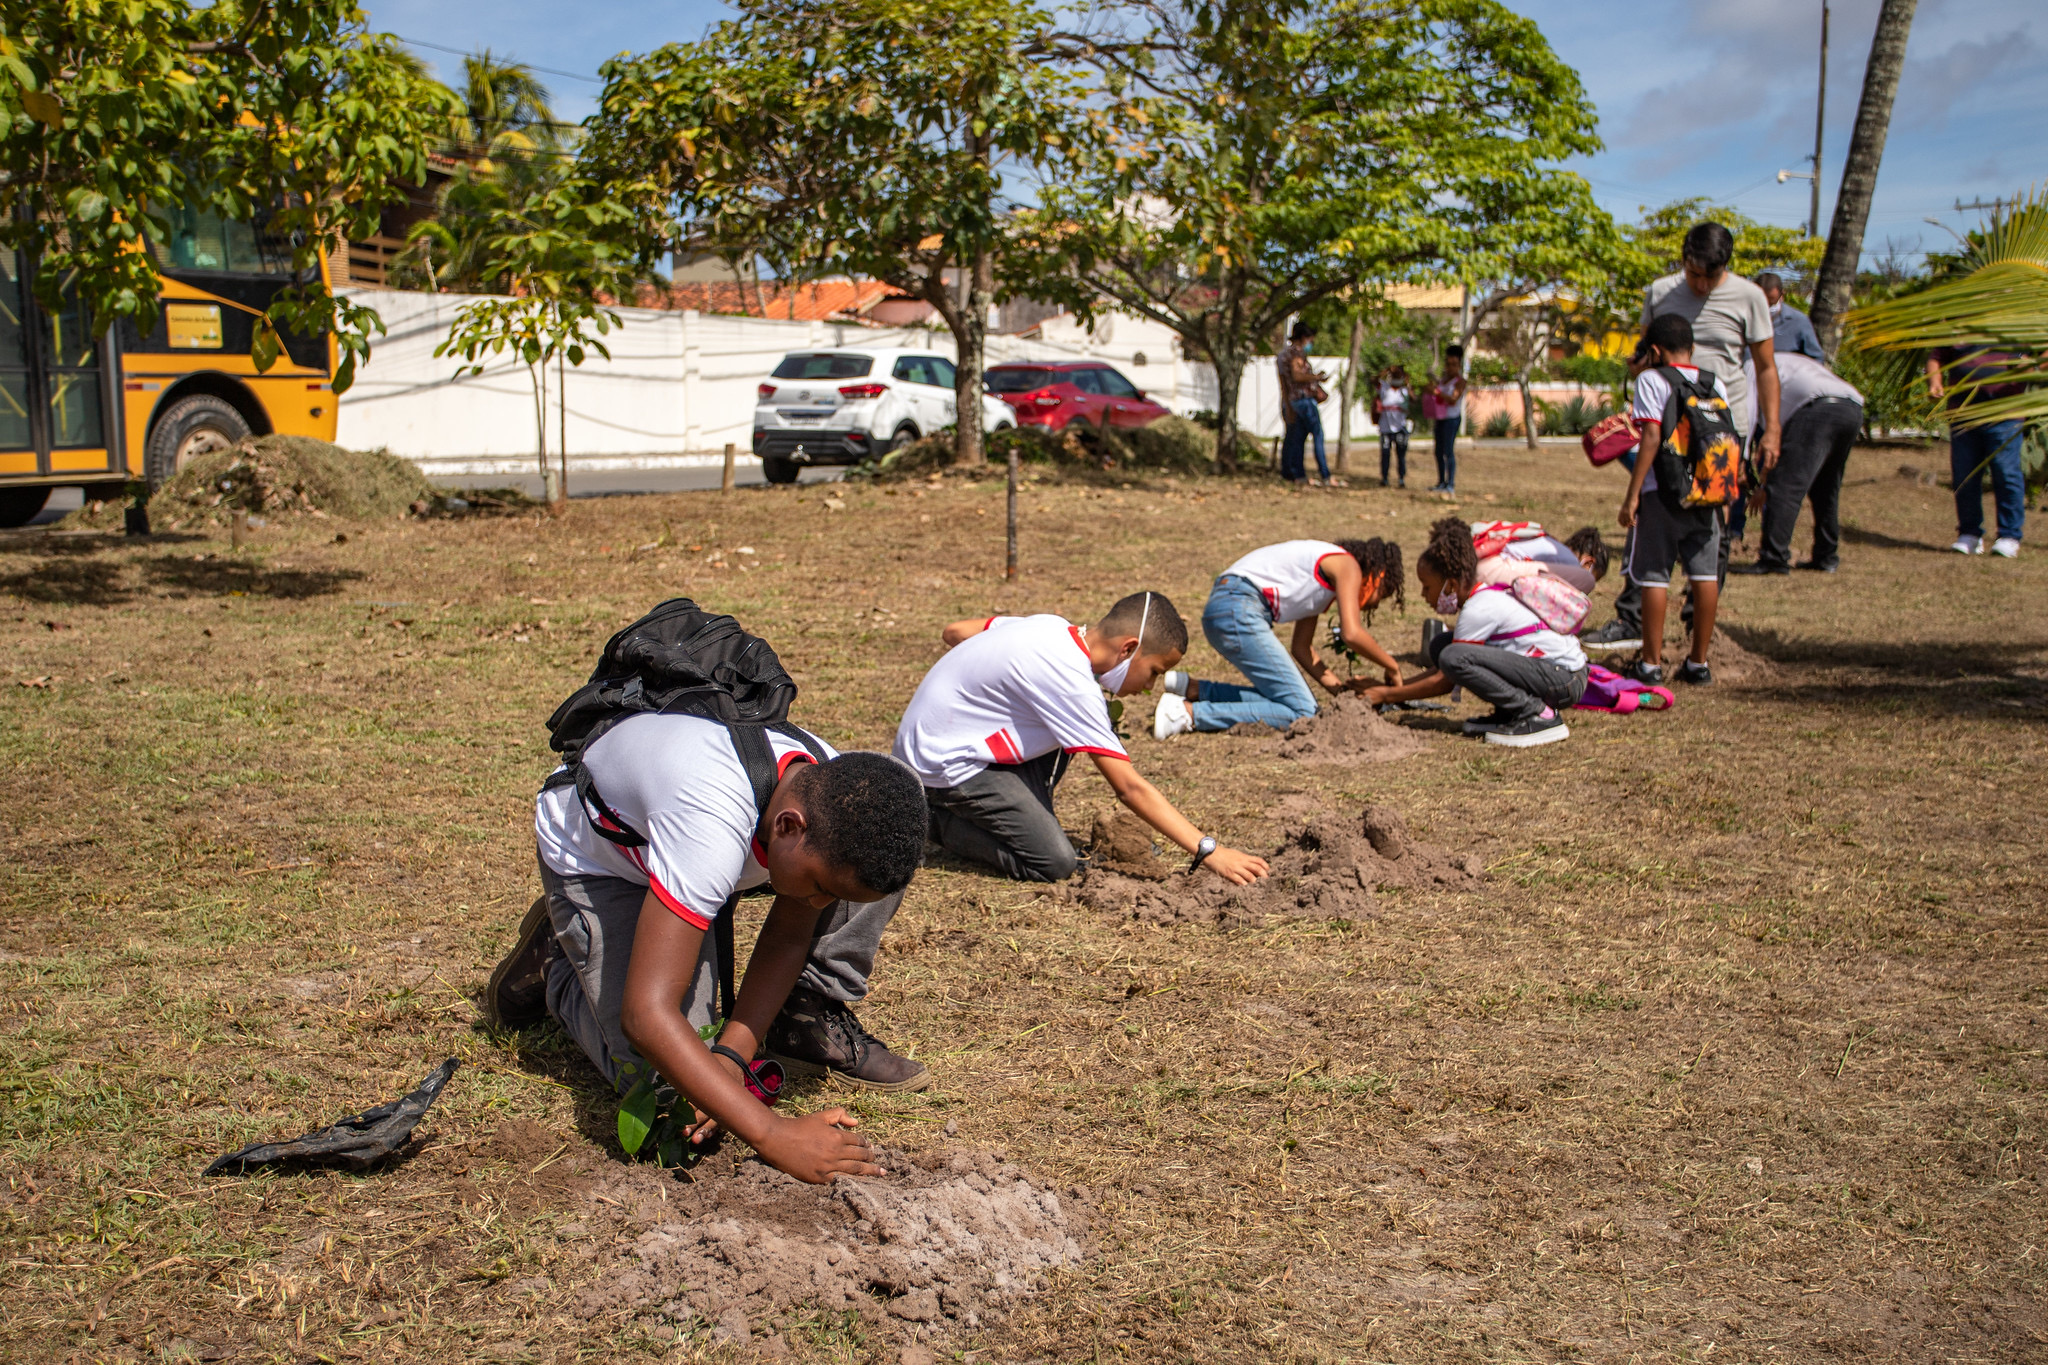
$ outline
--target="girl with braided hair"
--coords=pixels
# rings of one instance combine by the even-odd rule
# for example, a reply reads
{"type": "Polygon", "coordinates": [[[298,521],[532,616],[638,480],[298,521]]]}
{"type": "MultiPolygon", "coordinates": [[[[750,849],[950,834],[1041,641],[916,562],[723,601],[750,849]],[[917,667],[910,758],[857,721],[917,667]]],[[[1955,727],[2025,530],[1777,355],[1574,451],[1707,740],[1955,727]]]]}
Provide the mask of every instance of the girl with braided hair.
{"type": "Polygon", "coordinates": [[[1438,636],[1429,644],[1435,669],[1410,683],[1365,689],[1364,696],[1376,704],[1440,696],[1461,685],[1495,708],[1491,717],[1466,722],[1465,733],[1502,746],[1531,747],[1569,738],[1569,730],[1561,714],[1584,695],[1588,663],[1576,639],[1553,631],[1505,585],[1481,584],[1470,527],[1455,516],[1432,524],[1429,541],[1415,564],[1419,587],[1437,614],[1457,617],[1452,630],[1438,636]]]}
{"type": "Polygon", "coordinates": [[[1203,613],[1203,630],[1212,647],[1241,671],[1250,685],[1194,679],[1181,669],[1166,673],[1154,724],[1155,737],[1163,740],[1190,731],[1220,731],[1247,721],[1282,729],[1317,712],[1317,701],[1301,675],[1305,673],[1332,693],[1363,691],[1365,679],[1344,679],[1316,654],[1315,637],[1320,614],[1336,603],[1343,643],[1382,670],[1389,686],[1401,683],[1401,666],[1370,634],[1365,622],[1382,602],[1403,602],[1404,574],[1399,546],[1376,538],[1344,541],[1299,540],[1268,546],[1246,555],[1218,576],[1203,613]],[[1272,631],[1275,624],[1293,624],[1291,647],[1283,648],[1272,631]]]}

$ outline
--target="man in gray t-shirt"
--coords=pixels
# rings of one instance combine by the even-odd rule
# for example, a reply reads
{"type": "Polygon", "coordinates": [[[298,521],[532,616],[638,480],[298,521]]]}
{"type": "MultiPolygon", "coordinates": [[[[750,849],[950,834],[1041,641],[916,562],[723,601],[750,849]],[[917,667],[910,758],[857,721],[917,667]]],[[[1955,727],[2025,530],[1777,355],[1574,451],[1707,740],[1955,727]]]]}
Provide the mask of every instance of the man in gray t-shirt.
{"type": "Polygon", "coordinates": [[[1727,387],[1736,430],[1745,435],[1761,422],[1757,461],[1766,472],[1775,464],[1780,446],[1779,387],[1774,358],[1774,324],[1765,295],[1757,285],[1727,269],[1733,250],[1732,234],[1720,224],[1706,223],[1691,228],[1684,241],[1682,271],[1656,280],[1646,290],[1640,325],[1645,329],[1656,316],[1675,312],[1687,318],[1694,332],[1693,364],[1720,377],[1727,387]],[[1743,365],[1746,350],[1754,360],[1757,392],[1753,403],[1743,365]]]}

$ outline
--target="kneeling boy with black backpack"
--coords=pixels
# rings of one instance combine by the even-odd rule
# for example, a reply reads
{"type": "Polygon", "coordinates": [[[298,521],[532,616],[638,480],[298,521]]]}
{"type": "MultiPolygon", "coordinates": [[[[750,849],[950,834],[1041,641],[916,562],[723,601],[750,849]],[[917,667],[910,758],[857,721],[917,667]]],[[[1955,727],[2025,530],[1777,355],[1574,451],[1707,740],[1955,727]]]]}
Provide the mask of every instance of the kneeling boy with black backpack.
{"type": "Polygon", "coordinates": [[[779,1063],[886,1091],[923,1088],[929,1072],[865,1033],[846,1005],[862,997],[882,933],[921,859],[927,818],[921,784],[905,766],[880,753],[839,753],[785,719],[796,689],[770,648],[732,621],[677,598],[611,639],[591,680],[550,718],[551,743],[566,759],[537,797],[536,837],[544,891],[491,980],[485,1008],[493,1023],[514,1028],[552,1014],[622,1094],[621,1139],[632,1149],[650,1138],[665,1163],[686,1160],[720,1127],[734,1132],[780,1170],[812,1182],[878,1171],[843,1108],[785,1120],[770,1109],[782,1084],[779,1063]],[[766,884],[776,893],[742,982],[736,985],[730,929],[739,893],[766,884]],[[663,1080],[695,1106],[662,1125],[656,1115],[663,1080]]]}

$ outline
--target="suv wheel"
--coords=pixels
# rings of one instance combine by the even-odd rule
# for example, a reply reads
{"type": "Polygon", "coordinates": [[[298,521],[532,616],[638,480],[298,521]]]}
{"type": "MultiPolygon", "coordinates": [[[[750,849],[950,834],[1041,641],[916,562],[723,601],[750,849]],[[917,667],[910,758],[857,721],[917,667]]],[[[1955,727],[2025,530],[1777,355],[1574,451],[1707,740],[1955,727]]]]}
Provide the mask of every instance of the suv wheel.
{"type": "Polygon", "coordinates": [[[252,435],[251,428],[240,412],[224,399],[206,393],[181,398],[169,406],[151,427],[145,449],[145,473],[151,489],[159,487],[198,456],[234,447],[252,435]]]}
{"type": "Polygon", "coordinates": [[[51,491],[49,486],[0,489],[0,527],[12,528],[26,525],[43,511],[51,491]]]}
{"type": "Polygon", "coordinates": [[[769,484],[792,484],[797,482],[801,468],[795,461],[777,456],[769,455],[763,457],[764,476],[769,484]]]}
{"type": "Polygon", "coordinates": [[[891,438],[886,448],[887,453],[900,450],[915,442],[919,438],[919,434],[915,428],[907,424],[898,428],[891,438]]]}

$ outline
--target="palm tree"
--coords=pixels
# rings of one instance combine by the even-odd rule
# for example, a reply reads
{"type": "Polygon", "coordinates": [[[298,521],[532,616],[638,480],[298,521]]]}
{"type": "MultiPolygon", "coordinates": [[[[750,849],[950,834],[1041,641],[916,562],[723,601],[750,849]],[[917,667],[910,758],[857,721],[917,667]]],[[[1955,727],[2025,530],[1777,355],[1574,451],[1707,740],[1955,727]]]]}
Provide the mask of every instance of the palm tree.
{"type": "Polygon", "coordinates": [[[464,58],[464,82],[458,93],[465,109],[451,132],[459,154],[486,164],[493,157],[531,158],[559,153],[562,149],[562,129],[551,107],[551,93],[526,64],[496,60],[488,49],[464,58]]]}
{"type": "Polygon", "coordinates": [[[1960,264],[1964,272],[1917,292],[1855,309],[1844,320],[1851,344],[1867,350],[1924,351],[1945,346],[1981,347],[2016,353],[2029,359],[1990,380],[1957,382],[1949,386],[1971,426],[2017,418],[2030,423],[2048,422],[2048,194],[2037,188],[2022,197],[1982,235],[1973,234],[1960,264]],[[2020,393],[2004,397],[1981,396],[1977,391],[1992,382],[2028,384],[2020,393]]]}
{"type": "Polygon", "coordinates": [[[1837,196],[1827,249],[1814,290],[1811,318],[1827,355],[1834,355],[1840,336],[1842,315],[1849,310],[1861,255],[1863,239],[1917,0],[1883,0],[1869,58],[1859,107],[1837,196]]]}

